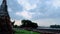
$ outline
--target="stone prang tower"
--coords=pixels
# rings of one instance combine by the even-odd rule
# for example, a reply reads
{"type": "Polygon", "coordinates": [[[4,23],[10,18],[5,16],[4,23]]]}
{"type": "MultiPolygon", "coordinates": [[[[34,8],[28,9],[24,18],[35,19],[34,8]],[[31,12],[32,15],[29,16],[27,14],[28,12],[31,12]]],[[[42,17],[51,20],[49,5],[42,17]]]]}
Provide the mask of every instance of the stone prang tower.
{"type": "Polygon", "coordinates": [[[7,8],[7,4],[6,0],[3,0],[1,5],[0,6],[0,34],[13,34],[13,30],[12,25],[10,19],[7,8]]]}

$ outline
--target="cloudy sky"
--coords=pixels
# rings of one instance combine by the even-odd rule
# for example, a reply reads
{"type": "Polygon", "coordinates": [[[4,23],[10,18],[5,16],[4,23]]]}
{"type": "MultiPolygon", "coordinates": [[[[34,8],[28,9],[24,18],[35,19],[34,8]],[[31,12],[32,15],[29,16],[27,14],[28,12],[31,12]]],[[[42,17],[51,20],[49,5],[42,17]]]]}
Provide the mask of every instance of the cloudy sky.
{"type": "MultiPolygon", "coordinates": [[[[38,23],[39,26],[48,26],[54,24],[60,25],[60,0],[7,0],[7,2],[9,14],[11,18],[11,20],[15,20],[16,21],[15,25],[16,24],[18,25],[21,24],[21,20],[23,19],[27,19],[32,21],[36,23],[38,23]]],[[[3,0],[0,0],[0,6],[2,1],[3,0]]]]}

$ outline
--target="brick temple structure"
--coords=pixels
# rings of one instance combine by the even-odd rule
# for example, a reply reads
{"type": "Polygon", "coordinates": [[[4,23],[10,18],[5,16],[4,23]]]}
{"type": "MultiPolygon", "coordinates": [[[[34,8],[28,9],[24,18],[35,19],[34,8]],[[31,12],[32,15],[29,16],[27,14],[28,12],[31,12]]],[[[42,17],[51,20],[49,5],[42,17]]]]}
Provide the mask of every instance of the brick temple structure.
{"type": "Polygon", "coordinates": [[[0,34],[13,34],[13,29],[11,28],[13,28],[11,23],[12,23],[10,20],[10,19],[7,8],[8,8],[7,5],[7,4],[6,0],[3,0],[1,5],[0,6],[0,34]]]}

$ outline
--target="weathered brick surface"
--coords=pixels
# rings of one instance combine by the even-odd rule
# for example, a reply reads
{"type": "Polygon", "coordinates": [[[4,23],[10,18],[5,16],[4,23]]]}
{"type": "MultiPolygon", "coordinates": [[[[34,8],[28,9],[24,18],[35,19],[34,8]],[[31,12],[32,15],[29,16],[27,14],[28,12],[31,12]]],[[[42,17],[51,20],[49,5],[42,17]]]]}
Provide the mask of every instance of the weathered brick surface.
{"type": "Polygon", "coordinates": [[[7,4],[6,0],[3,0],[3,1],[0,7],[0,34],[13,34],[13,28],[12,30],[13,26],[12,28],[12,23],[11,23],[9,15],[7,9],[7,4]]]}

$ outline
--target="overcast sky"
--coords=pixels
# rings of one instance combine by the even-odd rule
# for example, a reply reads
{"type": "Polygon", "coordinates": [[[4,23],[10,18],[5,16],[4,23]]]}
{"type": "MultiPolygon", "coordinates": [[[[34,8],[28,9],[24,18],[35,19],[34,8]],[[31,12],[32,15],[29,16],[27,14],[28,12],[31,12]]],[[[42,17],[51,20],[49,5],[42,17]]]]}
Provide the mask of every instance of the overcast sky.
{"type": "MultiPolygon", "coordinates": [[[[11,20],[15,20],[17,22],[14,24],[20,25],[18,24],[22,24],[19,22],[23,19],[27,19],[32,21],[36,23],[38,23],[39,26],[48,26],[54,24],[60,25],[60,0],[7,0],[7,2],[9,14],[11,18],[11,20]]],[[[2,1],[3,0],[0,0],[0,6],[2,1]]]]}

